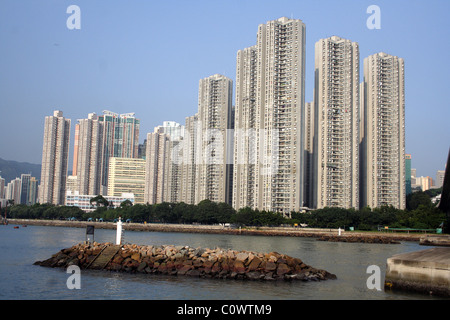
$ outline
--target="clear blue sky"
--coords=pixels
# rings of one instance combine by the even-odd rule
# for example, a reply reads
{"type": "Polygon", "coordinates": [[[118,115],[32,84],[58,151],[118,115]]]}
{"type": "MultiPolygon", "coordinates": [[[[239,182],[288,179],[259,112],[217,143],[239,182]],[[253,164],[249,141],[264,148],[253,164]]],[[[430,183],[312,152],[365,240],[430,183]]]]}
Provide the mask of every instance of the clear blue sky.
{"type": "Polygon", "coordinates": [[[306,25],[306,101],[312,101],[314,68],[314,43],[320,39],[335,35],[358,42],[360,47],[361,71],[363,58],[382,51],[405,59],[406,84],[406,150],[413,155],[412,167],[417,169],[417,174],[434,177],[437,170],[444,168],[450,144],[450,112],[449,104],[450,0],[413,1],[409,0],[341,0],[313,1],[291,0],[278,1],[256,0],[180,0],[176,1],[110,0],[81,1],[77,0],[0,0],[0,158],[36,163],[41,163],[44,118],[58,108],[65,116],[72,119],[70,158],[72,157],[74,125],[77,119],[84,118],[91,112],[99,114],[105,109],[120,113],[134,112],[141,121],[140,140],[141,144],[146,134],[166,120],[176,121],[184,124],[186,116],[191,116],[197,111],[198,80],[219,72],[235,80],[235,60],[237,50],[256,44],[257,25],[284,16],[302,20],[306,25]],[[381,30],[371,30],[366,27],[367,7],[374,4],[381,8],[381,30]],[[73,3],[81,8],[81,30],[69,30],[66,25],[69,15],[65,10],[73,3]]]}

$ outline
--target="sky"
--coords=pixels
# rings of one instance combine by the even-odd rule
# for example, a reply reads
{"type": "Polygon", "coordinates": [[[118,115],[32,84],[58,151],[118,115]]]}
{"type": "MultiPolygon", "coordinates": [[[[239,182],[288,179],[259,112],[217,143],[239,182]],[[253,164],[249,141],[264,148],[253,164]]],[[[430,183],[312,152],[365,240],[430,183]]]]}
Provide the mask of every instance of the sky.
{"type": "Polygon", "coordinates": [[[280,0],[276,1],[258,0],[147,0],[86,0],[0,0],[0,159],[41,164],[44,119],[55,110],[62,110],[65,117],[72,120],[69,169],[72,161],[74,128],[78,119],[87,118],[88,113],[101,114],[103,110],[109,110],[120,114],[134,112],[140,121],[140,144],[144,141],[146,134],[165,121],[175,121],[184,125],[185,118],[197,112],[199,79],[218,73],[235,80],[236,51],[256,44],[257,26],[282,17],[300,19],[306,24],[306,102],[312,101],[314,85],[314,45],[320,39],[336,35],[359,43],[361,79],[363,58],[382,51],[405,59],[406,117],[406,153],[412,154],[412,167],[417,169],[417,175],[436,177],[436,170],[444,170],[450,145],[450,110],[448,101],[450,66],[449,58],[450,46],[450,1],[446,0],[339,0],[280,0]],[[366,22],[373,15],[366,10],[371,4],[380,7],[380,29],[369,29],[366,22]],[[66,21],[72,22],[73,11],[66,12],[70,5],[78,5],[80,29],[69,29],[66,21]]]}

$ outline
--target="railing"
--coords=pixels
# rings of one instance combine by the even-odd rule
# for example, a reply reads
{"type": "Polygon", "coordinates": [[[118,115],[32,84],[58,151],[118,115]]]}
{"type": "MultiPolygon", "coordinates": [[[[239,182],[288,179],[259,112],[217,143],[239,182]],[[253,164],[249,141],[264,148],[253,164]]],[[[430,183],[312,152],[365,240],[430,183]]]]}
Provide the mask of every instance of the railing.
{"type": "Polygon", "coordinates": [[[419,232],[426,233],[428,232],[437,233],[438,230],[436,229],[423,229],[405,228],[394,228],[378,227],[378,231],[395,232],[407,232],[408,234],[411,232],[419,232]]]}

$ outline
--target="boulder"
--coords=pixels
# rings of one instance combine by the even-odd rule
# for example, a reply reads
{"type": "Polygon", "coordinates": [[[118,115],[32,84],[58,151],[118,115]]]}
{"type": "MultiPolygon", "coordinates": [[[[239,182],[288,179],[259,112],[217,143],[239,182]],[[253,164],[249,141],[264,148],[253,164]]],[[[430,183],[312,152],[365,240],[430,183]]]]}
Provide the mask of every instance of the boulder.
{"type": "Polygon", "coordinates": [[[237,273],[237,274],[241,274],[245,273],[246,269],[242,261],[238,260],[237,259],[234,263],[233,267],[233,271],[237,273]]]}
{"type": "MultiPolygon", "coordinates": [[[[149,246],[123,245],[121,250],[110,260],[105,269],[120,272],[156,273],[174,275],[187,275],[195,277],[218,278],[224,279],[275,280],[287,280],[318,281],[330,279],[336,279],[336,276],[326,271],[313,268],[307,265],[300,259],[281,254],[276,252],[264,253],[245,251],[226,250],[218,248],[213,249],[203,248],[191,248],[187,246],[149,246]]],[[[69,265],[78,265],[82,268],[87,267],[104,247],[112,244],[80,244],[70,248],[64,249],[53,255],[50,259],[35,262],[34,264],[49,267],[59,267],[63,268],[69,265]]]]}
{"type": "Polygon", "coordinates": [[[139,252],[135,252],[137,253],[133,253],[131,256],[131,259],[136,261],[140,261],[141,257],[141,256],[139,252]]]}
{"type": "Polygon", "coordinates": [[[265,271],[268,272],[275,271],[277,267],[276,263],[272,261],[268,260],[270,261],[266,261],[265,267],[265,271]]]}
{"type": "Polygon", "coordinates": [[[139,272],[144,272],[144,270],[147,266],[147,263],[146,262],[142,262],[138,265],[137,270],[139,272]]]}
{"type": "Polygon", "coordinates": [[[261,259],[255,256],[254,255],[252,260],[249,259],[248,270],[251,271],[257,270],[261,263],[261,259]]]}
{"type": "Polygon", "coordinates": [[[236,256],[236,260],[244,262],[248,257],[249,256],[247,252],[239,252],[236,256]]]}
{"type": "Polygon", "coordinates": [[[292,270],[284,263],[279,263],[277,267],[277,271],[276,271],[278,276],[283,276],[283,275],[288,273],[292,270]]]}

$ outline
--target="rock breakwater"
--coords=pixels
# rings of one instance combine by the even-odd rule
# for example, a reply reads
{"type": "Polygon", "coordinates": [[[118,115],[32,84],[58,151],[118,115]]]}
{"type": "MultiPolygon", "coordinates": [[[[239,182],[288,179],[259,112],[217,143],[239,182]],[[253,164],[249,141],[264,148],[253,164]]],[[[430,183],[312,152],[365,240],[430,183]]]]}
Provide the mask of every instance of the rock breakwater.
{"type": "Polygon", "coordinates": [[[400,242],[393,238],[381,237],[374,236],[370,237],[366,236],[364,237],[352,235],[348,236],[335,236],[323,235],[319,237],[316,239],[319,241],[342,242],[359,243],[369,243],[392,244],[399,244],[400,242]]]}
{"type": "Polygon", "coordinates": [[[263,280],[291,280],[314,281],[336,279],[336,276],[324,270],[314,268],[306,264],[300,259],[275,252],[263,253],[216,248],[215,249],[168,245],[158,246],[141,246],[134,244],[115,246],[110,243],[99,244],[100,243],[81,243],[62,250],[46,260],[33,263],[40,266],[66,268],[71,265],[76,265],[83,269],[98,269],[121,272],[151,274],[162,274],[178,276],[189,276],[207,278],[234,279],[263,280]],[[112,253],[100,267],[96,262],[105,258],[105,253],[114,249],[112,253]]]}

